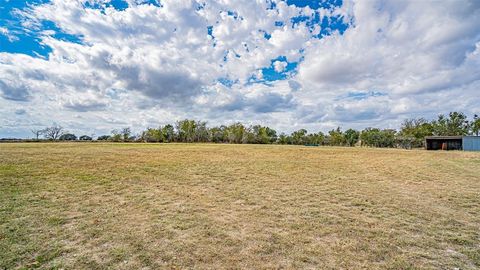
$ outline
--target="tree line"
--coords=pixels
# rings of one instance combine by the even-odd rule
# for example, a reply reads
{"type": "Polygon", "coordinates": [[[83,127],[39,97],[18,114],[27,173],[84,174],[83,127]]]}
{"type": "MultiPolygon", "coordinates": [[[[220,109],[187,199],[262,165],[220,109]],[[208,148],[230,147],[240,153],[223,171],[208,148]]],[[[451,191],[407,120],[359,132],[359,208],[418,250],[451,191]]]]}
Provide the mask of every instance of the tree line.
{"type": "MultiPolygon", "coordinates": [[[[341,146],[348,146],[395,147],[408,148],[423,147],[425,136],[434,136],[479,135],[480,129],[480,117],[475,114],[471,122],[463,112],[452,112],[447,115],[440,114],[435,120],[429,121],[423,118],[406,119],[402,124],[399,130],[392,129],[366,128],[362,130],[348,129],[343,131],[340,126],[327,132],[310,133],[305,129],[300,129],[289,134],[282,133],[278,134],[276,130],[266,126],[259,125],[247,126],[239,122],[229,125],[208,127],[207,122],[186,119],[177,122],[173,125],[169,124],[155,128],[149,128],[135,135],[129,127],[112,130],[110,134],[98,136],[96,141],[127,142],[140,142],[163,143],[177,142],[186,143],[207,143],[256,144],[322,145],[341,146]]],[[[78,137],[74,134],[67,132],[60,126],[55,125],[41,130],[31,130],[37,140],[42,137],[47,140],[56,141],[90,141],[94,140],[93,136],[83,135],[78,137]]]]}

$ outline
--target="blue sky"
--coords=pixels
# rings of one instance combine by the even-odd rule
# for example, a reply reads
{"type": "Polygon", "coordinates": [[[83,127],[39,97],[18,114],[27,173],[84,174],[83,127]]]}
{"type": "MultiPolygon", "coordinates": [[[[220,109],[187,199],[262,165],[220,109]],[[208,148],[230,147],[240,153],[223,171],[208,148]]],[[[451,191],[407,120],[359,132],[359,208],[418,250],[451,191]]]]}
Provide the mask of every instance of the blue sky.
{"type": "Polygon", "coordinates": [[[76,133],[105,133],[114,128],[130,126],[135,130],[188,118],[204,119],[213,125],[241,121],[247,123],[268,125],[286,132],[305,127],[311,131],[327,130],[337,126],[360,128],[368,126],[397,127],[403,119],[418,116],[430,117],[453,110],[461,110],[469,114],[478,113],[479,60],[480,20],[479,5],[475,1],[460,3],[446,1],[441,3],[409,1],[403,3],[379,1],[331,1],[267,0],[263,2],[246,1],[142,0],[83,0],[61,1],[37,0],[0,0],[0,113],[5,116],[0,120],[0,137],[29,137],[31,129],[57,123],[76,133]]]}

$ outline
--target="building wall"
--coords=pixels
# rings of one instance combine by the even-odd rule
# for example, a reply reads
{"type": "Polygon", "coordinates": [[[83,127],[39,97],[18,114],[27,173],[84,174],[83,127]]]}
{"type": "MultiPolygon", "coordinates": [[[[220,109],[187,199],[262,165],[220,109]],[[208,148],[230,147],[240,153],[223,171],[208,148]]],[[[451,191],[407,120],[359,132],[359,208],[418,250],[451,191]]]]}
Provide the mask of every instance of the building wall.
{"type": "Polygon", "coordinates": [[[426,139],[426,149],[429,150],[442,150],[444,143],[446,148],[443,150],[462,150],[462,138],[455,139],[451,139],[439,138],[440,139],[435,138],[433,139],[426,139]]]}
{"type": "Polygon", "coordinates": [[[463,150],[468,151],[480,151],[480,136],[466,136],[462,138],[463,150]]]}

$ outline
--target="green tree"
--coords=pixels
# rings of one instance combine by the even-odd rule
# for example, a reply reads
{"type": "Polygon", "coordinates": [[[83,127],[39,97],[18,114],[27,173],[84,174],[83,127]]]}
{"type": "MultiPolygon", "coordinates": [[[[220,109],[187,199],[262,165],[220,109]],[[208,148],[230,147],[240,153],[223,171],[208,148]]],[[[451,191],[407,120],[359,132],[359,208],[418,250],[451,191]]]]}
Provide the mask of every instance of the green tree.
{"type": "Polygon", "coordinates": [[[106,141],[111,140],[111,136],[109,135],[102,135],[98,137],[97,140],[100,141],[106,141]]]}
{"type": "Polygon", "coordinates": [[[469,130],[469,122],[466,115],[460,112],[450,112],[447,118],[444,114],[440,114],[436,120],[432,122],[433,130],[433,135],[444,136],[456,136],[467,135],[469,130]]]}
{"type": "Polygon", "coordinates": [[[207,122],[202,121],[198,121],[195,123],[194,136],[194,140],[197,142],[208,142],[209,140],[209,130],[207,127],[207,122]]]}
{"type": "Polygon", "coordinates": [[[379,147],[394,147],[395,145],[395,139],[397,131],[394,129],[385,129],[381,131],[381,133],[379,147]]]}
{"type": "Polygon", "coordinates": [[[227,139],[229,143],[236,143],[238,144],[243,143],[245,132],[246,134],[246,129],[244,125],[242,123],[238,122],[227,127],[226,131],[227,139]]]}
{"type": "Polygon", "coordinates": [[[362,144],[363,145],[375,147],[394,147],[395,143],[395,139],[396,131],[392,129],[387,129],[381,130],[377,128],[366,128],[360,133],[360,137],[362,144]]]}
{"type": "Polygon", "coordinates": [[[59,138],[59,140],[64,141],[73,141],[77,140],[77,136],[73,134],[69,133],[66,133],[62,134],[59,138]]]}
{"type": "Polygon", "coordinates": [[[305,143],[307,144],[311,144],[318,145],[323,144],[325,139],[325,135],[321,132],[317,132],[319,133],[314,133],[308,134],[305,138],[305,143]]]}
{"type": "Polygon", "coordinates": [[[345,131],[343,135],[344,136],[344,140],[348,146],[354,146],[358,141],[360,137],[360,132],[356,130],[352,129],[349,129],[345,131]]]}
{"type": "Polygon", "coordinates": [[[175,131],[174,127],[170,124],[168,124],[161,128],[163,139],[164,137],[164,142],[173,142],[175,139],[175,131]]]}
{"type": "Polygon", "coordinates": [[[276,131],[266,126],[254,125],[251,130],[253,135],[253,139],[252,143],[265,144],[274,143],[277,139],[276,131]]]}
{"type": "Polygon", "coordinates": [[[289,138],[285,133],[281,133],[278,138],[278,143],[281,144],[288,144],[289,140],[289,138]]]}
{"type": "Polygon", "coordinates": [[[340,127],[337,127],[337,129],[332,129],[334,130],[329,131],[329,144],[333,146],[340,146],[345,145],[346,141],[342,131],[340,127]]]}
{"type": "Polygon", "coordinates": [[[164,138],[163,133],[161,128],[156,129],[152,128],[148,128],[147,130],[142,133],[142,140],[146,142],[163,142],[164,140],[164,138]]]}
{"type": "Polygon", "coordinates": [[[257,132],[256,135],[256,139],[257,143],[263,144],[267,144],[271,142],[270,141],[271,139],[269,134],[268,133],[267,127],[260,127],[257,132]]]}
{"type": "Polygon", "coordinates": [[[85,135],[83,135],[79,137],[79,140],[84,141],[92,141],[93,138],[91,136],[85,135]]]}
{"type": "Polygon", "coordinates": [[[214,127],[209,130],[210,141],[216,143],[221,143],[226,141],[226,127],[222,125],[223,126],[218,127],[214,127]]]}
{"type": "Polygon", "coordinates": [[[414,147],[422,147],[424,143],[424,137],[433,135],[433,126],[430,122],[423,118],[419,118],[417,119],[406,119],[402,124],[400,130],[399,135],[397,139],[403,143],[403,144],[408,143],[407,148],[414,147]]]}
{"type": "Polygon", "coordinates": [[[274,143],[276,142],[278,138],[277,133],[277,131],[268,127],[265,127],[268,138],[269,136],[270,142],[270,143],[274,143]]]}
{"type": "Polygon", "coordinates": [[[112,135],[110,136],[110,140],[115,142],[119,142],[122,141],[122,133],[116,129],[112,130],[111,133],[112,135]]]}
{"type": "Polygon", "coordinates": [[[176,128],[178,133],[178,138],[180,142],[192,142],[195,140],[195,136],[196,122],[192,120],[185,119],[185,120],[178,121],[176,124],[176,128]]]}
{"type": "Polygon", "coordinates": [[[256,136],[254,132],[253,127],[249,126],[251,127],[245,127],[245,131],[243,135],[243,138],[242,143],[254,144],[259,143],[256,140],[256,136]]]}
{"type": "Polygon", "coordinates": [[[299,129],[301,130],[294,131],[291,135],[291,142],[292,144],[301,145],[305,144],[307,142],[307,138],[306,137],[307,133],[308,133],[306,129],[299,129]]]}

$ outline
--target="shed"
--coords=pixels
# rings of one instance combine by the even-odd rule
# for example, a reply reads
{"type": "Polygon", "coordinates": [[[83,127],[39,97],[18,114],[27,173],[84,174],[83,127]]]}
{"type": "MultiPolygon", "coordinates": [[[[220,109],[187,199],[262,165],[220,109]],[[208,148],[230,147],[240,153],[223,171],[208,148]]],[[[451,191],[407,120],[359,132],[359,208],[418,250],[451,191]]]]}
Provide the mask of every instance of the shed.
{"type": "Polygon", "coordinates": [[[463,150],[468,151],[480,151],[480,136],[465,136],[462,138],[462,142],[463,150]]]}
{"type": "Polygon", "coordinates": [[[425,146],[427,150],[462,150],[462,136],[429,136],[425,138],[425,146]]]}
{"type": "Polygon", "coordinates": [[[425,138],[425,148],[428,150],[453,150],[476,151],[480,151],[480,136],[429,136],[425,138]]]}

